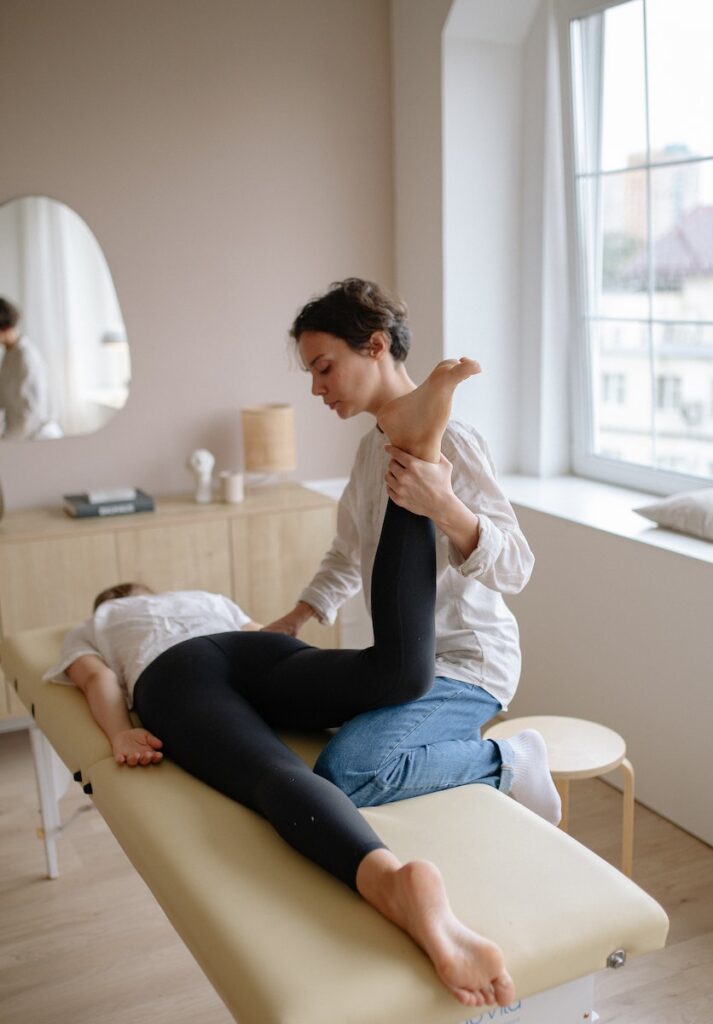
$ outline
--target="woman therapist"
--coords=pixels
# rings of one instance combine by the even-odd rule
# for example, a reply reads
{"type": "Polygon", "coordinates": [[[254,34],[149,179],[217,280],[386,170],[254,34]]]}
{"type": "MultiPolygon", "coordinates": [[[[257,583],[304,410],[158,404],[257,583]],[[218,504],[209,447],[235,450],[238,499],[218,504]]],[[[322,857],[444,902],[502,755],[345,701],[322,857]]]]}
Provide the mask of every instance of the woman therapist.
{"type": "MultiPolygon", "coordinates": [[[[371,806],[470,783],[484,783],[505,791],[554,824],[560,820],[560,802],[550,777],[544,740],[531,729],[502,743],[480,739],[481,726],[508,707],[518,684],[521,662],[517,624],[502,595],[520,592],[530,577],[534,559],[512,509],[498,485],[486,443],[471,425],[451,418],[442,441],[440,463],[426,463],[388,444],[376,424],[362,439],[338,512],[337,533],[317,572],[291,611],[266,628],[296,636],[311,616],[332,624],[340,606],[363,587],[368,605],[372,568],[388,497],[407,510],[434,520],[437,537],[436,654],[433,685],[427,694],[412,702],[365,712],[345,724],[324,750],[314,770],[340,787],[359,806],[371,806]]],[[[374,416],[389,401],[416,389],[405,368],[411,334],[405,305],[368,280],[350,278],[332,285],[325,295],[306,303],[289,331],[312,382],[312,393],[343,420],[366,411],[374,416]]]]}

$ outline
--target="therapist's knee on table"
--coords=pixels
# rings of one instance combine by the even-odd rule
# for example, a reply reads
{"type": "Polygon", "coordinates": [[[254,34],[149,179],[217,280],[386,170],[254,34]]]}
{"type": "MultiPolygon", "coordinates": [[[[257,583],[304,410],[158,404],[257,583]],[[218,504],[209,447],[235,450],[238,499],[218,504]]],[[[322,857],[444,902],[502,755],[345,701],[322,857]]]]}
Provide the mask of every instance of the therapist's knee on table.
{"type": "Polygon", "coordinates": [[[379,768],[380,752],[366,748],[362,737],[348,728],[349,722],[329,742],[320,754],[314,766],[314,772],[340,788],[348,797],[375,776],[379,768]]]}
{"type": "Polygon", "coordinates": [[[352,723],[348,723],[330,741],[321,753],[314,767],[314,772],[340,788],[346,795],[353,797],[355,793],[376,782],[379,791],[400,785],[397,778],[409,763],[409,751],[394,751],[394,736],[374,734],[372,738],[357,719],[354,728],[350,728],[352,723]]]}

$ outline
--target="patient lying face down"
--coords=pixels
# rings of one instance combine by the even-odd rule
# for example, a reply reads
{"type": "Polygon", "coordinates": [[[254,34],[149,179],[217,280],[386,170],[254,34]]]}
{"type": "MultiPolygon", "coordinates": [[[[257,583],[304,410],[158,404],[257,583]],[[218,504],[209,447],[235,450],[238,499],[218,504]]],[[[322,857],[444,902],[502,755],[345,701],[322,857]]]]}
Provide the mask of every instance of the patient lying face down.
{"type": "Polygon", "coordinates": [[[134,687],[143,670],[170,647],[194,637],[244,629],[255,630],[259,628],[234,602],[224,596],[201,591],[177,591],[157,594],[141,582],[125,582],[105,589],[95,598],[92,617],[67,635],[63,645],[61,661],[48,672],[45,678],[76,685],[85,695],[95,718],[109,739],[117,763],[131,766],[155,764],[161,760],[162,741],[147,729],[134,727],[127,712],[133,707],[134,687]]]}

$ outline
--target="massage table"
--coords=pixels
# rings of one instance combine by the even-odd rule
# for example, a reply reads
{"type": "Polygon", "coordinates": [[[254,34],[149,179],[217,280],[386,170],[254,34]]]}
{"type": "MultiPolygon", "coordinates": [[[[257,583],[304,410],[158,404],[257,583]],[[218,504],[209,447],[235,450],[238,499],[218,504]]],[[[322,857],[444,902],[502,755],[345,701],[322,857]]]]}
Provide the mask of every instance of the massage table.
{"type": "MultiPolygon", "coordinates": [[[[664,946],[669,921],[661,907],[629,879],[579,843],[488,785],[473,785],[364,810],[364,817],[401,859],[428,858],[441,866],[455,912],[469,925],[502,946],[518,997],[508,1008],[465,1009],[442,987],[422,950],[349,889],[287,846],[262,818],[201,783],[167,760],[149,768],[119,768],[80,691],[40,680],[45,669],[57,661],[64,629],[41,629],[4,638],[0,650],[4,674],[34,718],[33,743],[51,873],[58,872],[53,836],[60,819],[51,805],[54,800],[50,745],[82,785],[238,1024],[484,1024],[576,1024],[597,1019],[593,1006],[594,973],[664,946]]],[[[311,764],[325,738],[286,736],[286,741],[311,764]]]]}

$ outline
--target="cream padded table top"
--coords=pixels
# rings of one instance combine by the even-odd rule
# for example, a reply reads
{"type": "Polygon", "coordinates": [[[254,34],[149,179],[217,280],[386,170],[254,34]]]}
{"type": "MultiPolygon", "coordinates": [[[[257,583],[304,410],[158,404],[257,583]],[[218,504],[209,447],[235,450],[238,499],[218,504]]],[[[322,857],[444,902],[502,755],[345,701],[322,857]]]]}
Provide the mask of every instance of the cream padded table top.
{"type": "MultiPolygon", "coordinates": [[[[239,1024],[394,1024],[457,1024],[467,1014],[438,983],[427,959],[409,939],[344,886],[286,846],[261,818],[192,778],[168,761],[149,769],[120,769],[108,755],[109,745],[93,721],[81,712],[77,692],[52,684],[39,688],[36,680],[57,655],[57,631],[36,631],[3,641],[1,662],[10,680],[17,679],[19,696],[35,704],[36,720],[72,771],[82,764],[83,778],[91,783],[95,804],[239,1024]],[[103,756],[91,760],[103,742],[103,756]]],[[[398,856],[432,858],[443,870],[455,910],[469,924],[501,944],[521,998],[602,969],[612,951],[624,947],[629,957],[662,947],[667,931],[667,916],[654,900],[612,867],[565,834],[488,786],[467,786],[362,812],[398,856]]]]}

